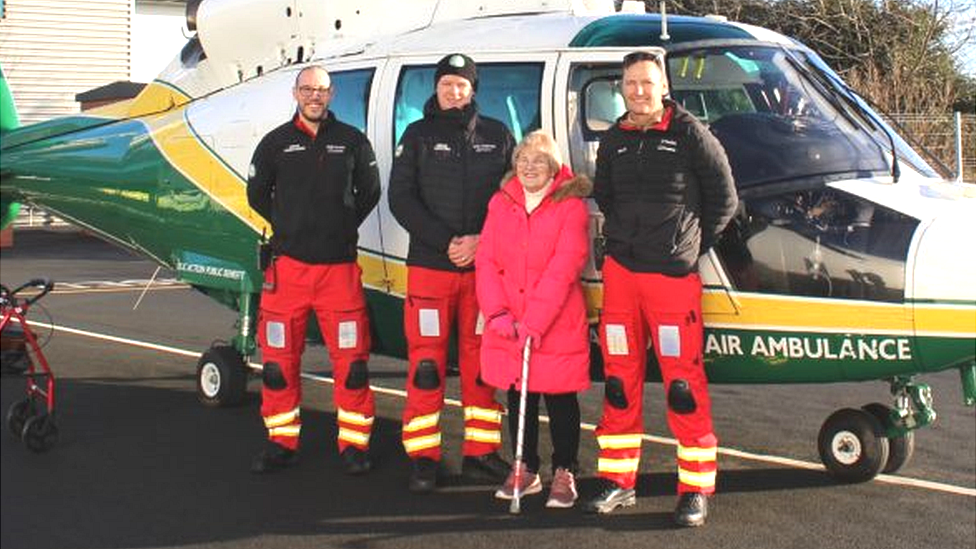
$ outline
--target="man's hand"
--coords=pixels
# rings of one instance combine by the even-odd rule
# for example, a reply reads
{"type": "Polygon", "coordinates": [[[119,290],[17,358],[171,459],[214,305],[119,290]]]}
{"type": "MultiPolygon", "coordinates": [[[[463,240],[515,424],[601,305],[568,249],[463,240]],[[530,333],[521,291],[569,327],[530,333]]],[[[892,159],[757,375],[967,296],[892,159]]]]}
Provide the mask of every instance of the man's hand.
{"type": "Polygon", "coordinates": [[[461,268],[469,266],[473,264],[479,240],[479,235],[466,235],[454,237],[449,245],[448,252],[449,258],[455,266],[461,268]]]}

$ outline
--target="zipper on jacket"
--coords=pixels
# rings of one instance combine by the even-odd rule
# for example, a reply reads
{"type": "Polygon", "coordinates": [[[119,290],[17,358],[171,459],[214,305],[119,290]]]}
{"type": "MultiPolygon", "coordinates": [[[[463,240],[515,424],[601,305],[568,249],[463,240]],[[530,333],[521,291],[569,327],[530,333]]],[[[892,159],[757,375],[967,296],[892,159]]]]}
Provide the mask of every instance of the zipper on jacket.
{"type": "Polygon", "coordinates": [[[461,206],[461,225],[460,229],[463,233],[467,232],[467,202],[466,197],[467,193],[468,175],[468,158],[471,147],[470,139],[464,131],[462,135],[460,151],[462,162],[461,206]]]}

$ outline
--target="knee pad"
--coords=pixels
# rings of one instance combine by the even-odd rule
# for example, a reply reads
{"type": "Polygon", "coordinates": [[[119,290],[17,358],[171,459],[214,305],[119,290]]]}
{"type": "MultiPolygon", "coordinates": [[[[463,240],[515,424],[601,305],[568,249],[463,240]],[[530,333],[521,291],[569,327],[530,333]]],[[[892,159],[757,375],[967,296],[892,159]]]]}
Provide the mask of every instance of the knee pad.
{"type": "Polygon", "coordinates": [[[615,376],[609,376],[605,383],[605,397],[608,403],[615,408],[620,409],[625,409],[628,407],[628,403],[624,388],[623,380],[615,376]]]}
{"type": "Polygon", "coordinates": [[[416,369],[413,382],[417,388],[426,390],[437,389],[440,385],[440,377],[438,372],[437,365],[433,360],[425,359],[420,361],[416,369]]]}
{"type": "Polygon", "coordinates": [[[275,362],[268,362],[264,364],[262,375],[262,379],[264,386],[272,390],[281,390],[287,388],[287,382],[279,364],[275,362]]]}
{"type": "Polygon", "coordinates": [[[689,414],[695,412],[697,405],[689,384],[685,379],[675,379],[670,384],[667,397],[668,405],[673,411],[679,414],[689,414]]]}
{"type": "Polygon", "coordinates": [[[356,360],[350,364],[349,371],[345,383],[345,388],[352,390],[361,389],[368,386],[369,380],[369,374],[366,361],[362,360],[356,360]]]}

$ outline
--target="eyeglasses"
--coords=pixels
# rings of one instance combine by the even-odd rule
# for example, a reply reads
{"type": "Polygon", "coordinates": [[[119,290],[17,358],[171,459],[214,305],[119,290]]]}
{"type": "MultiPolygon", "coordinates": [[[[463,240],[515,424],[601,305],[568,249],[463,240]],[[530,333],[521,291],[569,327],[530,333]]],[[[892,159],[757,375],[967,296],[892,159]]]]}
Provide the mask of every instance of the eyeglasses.
{"type": "Polygon", "coordinates": [[[550,163],[549,159],[544,156],[528,157],[530,156],[519,156],[516,160],[516,166],[535,167],[548,167],[550,163]]]}
{"type": "Polygon", "coordinates": [[[663,57],[660,53],[645,51],[636,51],[626,55],[623,59],[622,67],[625,71],[634,64],[641,62],[652,62],[660,68],[662,72],[665,72],[664,61],[663,57]]]}
{"type": "Polygon", "coordinates": [[[313,94],[317,92],[319,95],[324,96],[330,92],[331,88],[327,87],[300,86],[298,89],[298,93],[304,98],[308,98],[313,96],[313,94]]]}

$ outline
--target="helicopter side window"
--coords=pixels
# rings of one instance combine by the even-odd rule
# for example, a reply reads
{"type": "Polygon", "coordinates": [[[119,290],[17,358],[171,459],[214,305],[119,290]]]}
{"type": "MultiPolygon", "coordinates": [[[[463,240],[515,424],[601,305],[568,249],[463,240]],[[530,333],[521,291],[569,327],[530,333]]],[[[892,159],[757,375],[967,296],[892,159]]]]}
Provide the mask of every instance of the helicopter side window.
{"type": "Polygon", "coordinates": [[[624,100],[619,90],[619,80],[621,72],[619,63],[579,63],[572,66],[569,80],[567,119],[569,138],[570,162],[575,173],[594,177],[596,153],[600,136],[625,112],[624,100]]]}
{"type": "Polygon", "coordinates": [[[716,247],[716,251],[736,288],[741,291],[821,297],[899,302],[904,298],[904,271],[908,248],[918,222],[914,219],[859,197],[832,188],[820,187],[742,200],[739,211],[716,247]]]}
{"type": "Polygon", "coordinates": [[[583,93],[584,100],[583,105],[583,115],[587,132],[601,132],[610,128],[620,116],[626,112],[626,107],[622,96],[619,91],[618,81],[610,78],[599,78],[585,85],[583,93]]]}
{"type": "MultiPolygon", "coordinates": [[[[476,98],[481,114],[501,121],[509,128],[516,140],[521,140],[522,136],[541,127],[541,87],[544,64],[540,63],[478,63],[479,87],[476,98]]],[[[403,67],[398,81],[394,107],[394,142],[398,143],[409,124],[423,117],[423,107],[434,92],[433,80],[436,66],[432,65],[403,67]]]]}
{"type": "Polygon", "coordinates": [[[374,71],[370,69],[358,69],[360,70],[340,71],[330,73],[336,93],[334,94],[329,106],[338,119],[357,128],[361,131],[366,131],[370,89],[374,71]]]}

